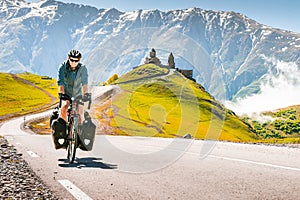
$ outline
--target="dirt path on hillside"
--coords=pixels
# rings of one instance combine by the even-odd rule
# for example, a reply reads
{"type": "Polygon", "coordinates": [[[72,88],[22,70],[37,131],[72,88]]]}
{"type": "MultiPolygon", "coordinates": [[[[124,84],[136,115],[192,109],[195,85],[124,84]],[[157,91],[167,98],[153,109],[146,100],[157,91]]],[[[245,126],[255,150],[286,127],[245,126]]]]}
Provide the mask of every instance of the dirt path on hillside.
{"type": "MultiPolygon", "coordinates": [[[[56,102],[56,98],[49,93],[49,92],[42,88],[34,84],[29,81],[19,77],[18,76],[14,74],[9,74],[17,81],[22,82],[28,85],[30,85],[46,94],[51,100],[50,103],[40,106],[31,110],[32,111],[26,112],[26,114],[38,112],[43,111],[49,108],[55,104],[56,102]]],[[[0,117],[0,122],[2,121],[23,115],[22,113],[18,112],[14,113],[8,114],[1,116],[0,117]]]]}

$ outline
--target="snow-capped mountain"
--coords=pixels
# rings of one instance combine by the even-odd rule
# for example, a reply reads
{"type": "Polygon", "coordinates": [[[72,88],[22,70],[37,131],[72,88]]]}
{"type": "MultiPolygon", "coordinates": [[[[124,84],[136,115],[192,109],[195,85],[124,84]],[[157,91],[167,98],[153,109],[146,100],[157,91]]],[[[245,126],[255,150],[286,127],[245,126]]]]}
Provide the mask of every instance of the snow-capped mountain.
{"type": "Polygon", "coordinates": [[[68,4],[52,0],[44,0],[34,3],[27,3],[23,0],[1,0],[0,5],[0,41],[1,45],[0,56],[0,71],[13,73],[25,71],[56,77],[58,65],[65,60],[70,49],[77,48],[83,52],[83,63],[87,65],[90,72],[92,82],[104,81],[114,73],[122,74],[143,62],[150,49],[155,48],[158,56],[163,63],[167,63],[168,56],[171,51],[175,57],[176,67],[194,69],[194,77],[200,83],[211,93],[221,99],[231,99],[258,92],[262,83],[270,80],[270,76],[276,76],[285,72],[277,63],[284,63],[295,66],[299,71],[300,59],[300,34],[265,26],[238,13],[206,10],[195,8],[180,10],[161,11],[157,10],[137,10],[130,12],[122,12],[115,9],[99,9],[89,6],[73,4],[68,4]]]}

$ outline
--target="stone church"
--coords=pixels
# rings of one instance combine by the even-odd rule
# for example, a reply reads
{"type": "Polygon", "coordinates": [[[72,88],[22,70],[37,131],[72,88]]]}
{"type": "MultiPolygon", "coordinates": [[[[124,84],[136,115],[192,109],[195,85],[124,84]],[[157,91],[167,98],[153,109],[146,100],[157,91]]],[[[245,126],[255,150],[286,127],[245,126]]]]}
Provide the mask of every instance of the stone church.
{"type": "Polygon", "coordinates": [[[161,61],[156,57],[156,52],[154,48],[153,47],[149,54],[150,58],[146,57],[145,62],[145,64],[150,64],[150,63],[152,64],[161,65],[161,61]]]}
{"type": "Polygon", "coordinates": [[[168,58],[168,65],[165,65],[161,64],[161,62],[159,58],[157,58],[155,49],[153,47],[149,54],[150,57],[146,57],[144,63],[147,64],[154,64],[158,66],[167,68],[171,69],[175,69],[182,74],[187,78],[193,80],[193,70],[188,70],[175,68],[175,64],[174,57],[172,53],[172,51],[170,54],[168,58]]]}

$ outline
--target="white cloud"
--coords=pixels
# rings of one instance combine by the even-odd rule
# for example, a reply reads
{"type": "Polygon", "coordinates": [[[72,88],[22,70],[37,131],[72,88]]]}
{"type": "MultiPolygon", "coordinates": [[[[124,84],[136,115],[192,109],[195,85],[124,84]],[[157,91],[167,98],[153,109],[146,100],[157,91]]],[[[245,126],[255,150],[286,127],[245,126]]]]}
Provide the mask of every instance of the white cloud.
{"type": "Polygon", "coordinates": [[[265,77],[266,81],[260,86],[261,92],[241,99],[239,99],[235,102],[228,101],[224,103],[228,108],[234,111],[237,115],[247,114],[250,116],[265,111],[271,111],[279,108],[283,108],[288,106],[300,104],[300,71],[296,63],[289,63],[276,60],[272,58],[266,61],[272,62],[277,70],[275,74],[271,73],[271,72],[265,77]]]}

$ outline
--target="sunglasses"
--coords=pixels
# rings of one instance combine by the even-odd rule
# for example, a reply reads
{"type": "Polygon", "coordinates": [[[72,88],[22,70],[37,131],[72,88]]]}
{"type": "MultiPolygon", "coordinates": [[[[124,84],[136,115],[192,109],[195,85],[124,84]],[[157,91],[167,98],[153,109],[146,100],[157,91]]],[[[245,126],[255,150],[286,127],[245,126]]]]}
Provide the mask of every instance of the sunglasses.
{"type": "Polygon", "coordinates": [[[72,62],[77,62],[75,63],[79,62],[79,60],[75,60],[71,58],[69,60],[72,62]]]}

